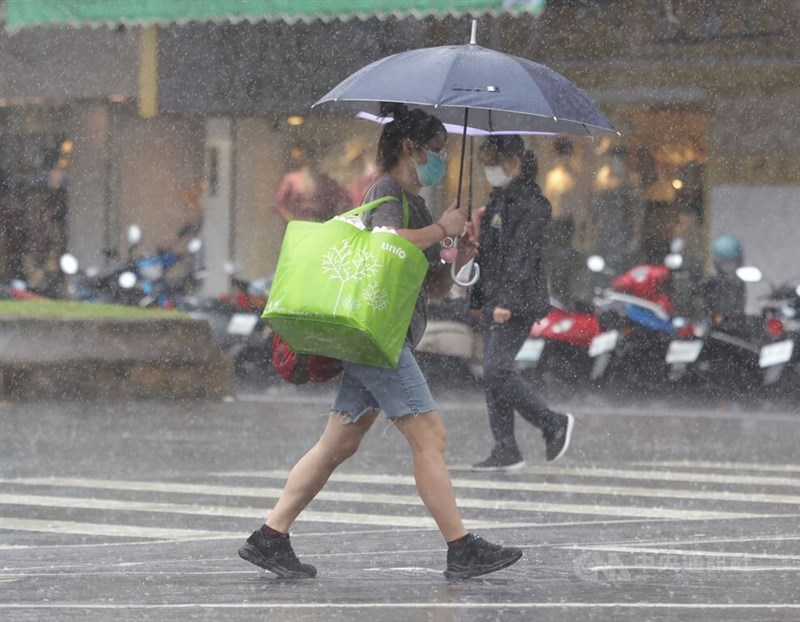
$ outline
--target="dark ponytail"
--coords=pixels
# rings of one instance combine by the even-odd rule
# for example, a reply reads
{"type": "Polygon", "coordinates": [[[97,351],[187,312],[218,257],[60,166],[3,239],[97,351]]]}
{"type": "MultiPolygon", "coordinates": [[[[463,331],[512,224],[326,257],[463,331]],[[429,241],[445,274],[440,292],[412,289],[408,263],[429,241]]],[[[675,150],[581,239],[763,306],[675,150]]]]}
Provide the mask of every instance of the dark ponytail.
{"type": "Polygon", "coordinates": [[[376,162],[384,172],[390,171],[397,163],[402,153],[402,141],[409,138],[415,145],[421,146],[434,137],[440,134],[446,134],[446,129],[439,119],[419,109],[409,110],[404,104],[382,103],[380,112],[380,116],[390,116],[394,119],[385,125],[378,143],[376,162]]]}

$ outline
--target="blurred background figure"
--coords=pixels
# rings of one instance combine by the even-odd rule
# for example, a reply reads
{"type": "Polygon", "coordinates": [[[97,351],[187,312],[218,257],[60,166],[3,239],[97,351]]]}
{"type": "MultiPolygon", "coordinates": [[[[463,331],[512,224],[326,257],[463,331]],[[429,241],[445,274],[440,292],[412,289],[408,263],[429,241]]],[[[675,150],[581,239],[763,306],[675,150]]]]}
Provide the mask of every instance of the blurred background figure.
{"type": "Polygon", "coordinates": [[[591,204],[591,222],[594,235],[593,246],[594,252],[604,258],[607,266],[614,274],[618,274],[630,267],[634,261],[637,237],[638,203],[631,182],[624,148],[620,146],[611,146],[600,152],[601,162],[593,181],[591,204]]]}
{"type": "Polygon", "coordinates": [[[703,318],[710,319],[714,325],[733,330],[741,328],[745,324],[746,284],[736,276],[736,269],[743,265],[743,246],[738,237],[730,234],[723,234],[714,239],[711,245],[711,255],[713,263],[713,272],[701,284],[701,313],[703,318]]]}
{"type": "Polygon", "coordinates": [[[655,265],[662,264],[666,255],[670,252],[670,243],[675,236],[675,232],[678,220],[678,211],[675,204],[677,195],[674,174],[674,161],[676,156],[671,150],[659,149],[653,157],[652,163],[654,167],[655,179],[643,191],[644,207],[642,236],[640,250],[640,261],[655,265]]]}
{"type": "Polygon", "coordinates": [[[291,147],[289,154],[290,158],[289,170],[282,179],[276,197],[274,206],[276,211],[288,222],[292,220],[302,220],[322,222],[351,208],[351,201],[349,196],[336,181],[318,169],[317,163],[306,143],[298,142],[291,147]]]}
{"type": "Polygon", "coordinates": [[[580,255],[575,248],[575,233],[581,224],[581,200],[573,162],[574,148],[572,143],[568,138],[560,137],[553,144],[553,164],[545,176],[543,193],[550,201],[552,208],[552,219],[545,232],[545,251],[550,291],[551,296],[559,300],[566,300],[576,295],[574,284],[576,274],[583,272],[578,269],[580,262],[580,255]]]}
{"type": "Polygon", "coordinates": [[[353,206],[361,205],[366,193],[379,176],[378,170],[372,157],[368,153],[366,141],[361,136],[355,136],[348,139],[345,144],[344,154],[345,166],[345,184],[353,206]]]}

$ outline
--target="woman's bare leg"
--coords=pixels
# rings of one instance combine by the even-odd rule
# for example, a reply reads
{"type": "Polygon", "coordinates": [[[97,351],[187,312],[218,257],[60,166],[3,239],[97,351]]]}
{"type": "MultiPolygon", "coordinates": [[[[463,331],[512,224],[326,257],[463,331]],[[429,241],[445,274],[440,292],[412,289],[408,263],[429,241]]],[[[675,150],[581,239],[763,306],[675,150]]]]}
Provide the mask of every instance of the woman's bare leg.
{"type": "Polygon", "coordinates": [[[413,454],[415,479],[418,492],[426,507],[434,519],[446,541],[450,542],[466,535],[467,531],[464,526],[457,506],[450,476],[445,461],[446,433],[438,412],[433,411],[419,415],[410,415],[397,418],[394,423],[408,441],[413,454]]]}
{"type": "Polygon", "coordinates": [[[323,487],[336,467],[356,452],[364,436],[375,420],[378,411],[372,411],[365,414],[354,423],[346,423],[341,414],[332,412],[321,438],[296,464],[289,474],[286,484],[275,506],[268,516],[266,523],[271,528],[284,533],[288,532],[299,514],[313,499],[323,487]]]}

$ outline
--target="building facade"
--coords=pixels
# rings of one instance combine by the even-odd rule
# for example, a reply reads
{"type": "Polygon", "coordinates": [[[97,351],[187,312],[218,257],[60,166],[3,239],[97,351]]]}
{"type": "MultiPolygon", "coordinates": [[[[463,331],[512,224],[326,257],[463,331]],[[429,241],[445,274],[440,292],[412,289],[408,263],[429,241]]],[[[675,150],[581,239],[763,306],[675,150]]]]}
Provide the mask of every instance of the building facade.
{"type": "MultiPolygon", "coordinates": [[[[0,30],[0,168],[4,176],[3,219],[3,277],[22,269],[29,280],[60,248],[70,248],[86,266],[104,263],[108,249],[121,248],[126,226],[136,221],[145,231],[144,250],[175,243],[174,231],[187,222],[203,218],[209,294],[226,288],[224,260],[235,259],[243,276],[260,276],[274,270],[285,224],[272,205],[294,143],[309,143],[321,167],[345,187],[365,165],[354,153],[372,154],[380,128],[362,120],[321,114],[309,108],[316,99],[351,72],[373,60],[405,49],[467,42],[470,16],[441,18],[376,19],[303,23],[263,22],[165,24],[159,27],[73,28],[31,28],[12,34],[0,30]],[[157,104],[153,112],[142,111],[142,101],[148,96],[157,104]],[[33,246],[39,254],[16,261],[33,246]]],[[[604,217],[629,218],[631,230],[630,260],[657,260],[676,236],[687,241],[686,258],[697,271],[705,269],[709,239],[721,232],[737,233],[744,241],[747,261],[759,265],[771,279],[780,280],[800,274],[800,138],[793,113],[800,101],[800,6],[789,0],[616,0],[551,0],[540,15],[481,17],[478,44],[546,63],[576,83],[603,109],[622,135],[609,141],[536,137],[530,141],[540,159],[541,183],[552,191],[559,218],[571,221],[573,246],[583,255],[603,247],[604,217]]],[[[451,170],[443,188],[430,197],[436,210],[455,193],[456,170],[451,170]]],[[[473,202],[478,207],[487,196],[486,183],[476,168],[473,179],[473,202]]]]}

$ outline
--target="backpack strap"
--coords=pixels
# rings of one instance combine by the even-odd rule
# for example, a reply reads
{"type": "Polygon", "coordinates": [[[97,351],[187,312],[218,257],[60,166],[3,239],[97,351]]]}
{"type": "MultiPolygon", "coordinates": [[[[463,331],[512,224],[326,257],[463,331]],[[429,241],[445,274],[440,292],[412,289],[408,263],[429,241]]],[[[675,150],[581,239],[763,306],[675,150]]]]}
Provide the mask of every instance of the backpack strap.
{"type": "MultiPolygon", "coordinates": [[[[390,195],[379,198],[350,210],[340,215],[341,217],[345,217],[353,215],[360,215],[376,208],[388,201],[397,199],[397,197],[390,195]]],[[[409,223],[409,208],[406,193],[402,190],[403,223],[403,228],[407,230],[409,223]]]]}

